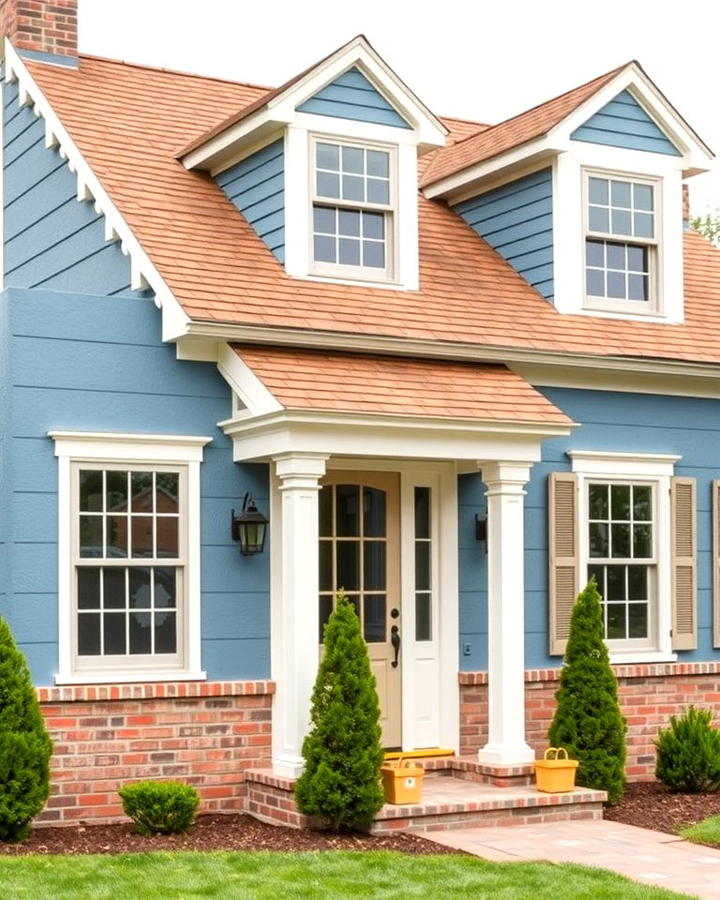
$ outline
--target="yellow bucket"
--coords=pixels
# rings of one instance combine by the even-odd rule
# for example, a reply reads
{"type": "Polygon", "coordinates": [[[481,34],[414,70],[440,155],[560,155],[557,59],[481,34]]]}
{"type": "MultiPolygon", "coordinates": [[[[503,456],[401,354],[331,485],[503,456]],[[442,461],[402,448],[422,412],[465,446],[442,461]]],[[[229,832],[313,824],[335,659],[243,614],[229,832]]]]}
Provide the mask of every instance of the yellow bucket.
{"type": "Polygon", "coordinates": [[[400,757],[396,762],[387,763],[381,767],[381,771],[386,801],[391,804],[399,805],[420,804],[421,796],[424,773],[423,767],[415,765],[411,762],[400,757]]]}
{"type": "Polygon", "coordinates": [[[536,785],[539,791],[550,793],[559,793],[573,791],[575,784],[576,769],[580,763],[576,760],[569,759],[566,749],[550,747],[545,752],[543,759],[535,761],[536,785]]]}

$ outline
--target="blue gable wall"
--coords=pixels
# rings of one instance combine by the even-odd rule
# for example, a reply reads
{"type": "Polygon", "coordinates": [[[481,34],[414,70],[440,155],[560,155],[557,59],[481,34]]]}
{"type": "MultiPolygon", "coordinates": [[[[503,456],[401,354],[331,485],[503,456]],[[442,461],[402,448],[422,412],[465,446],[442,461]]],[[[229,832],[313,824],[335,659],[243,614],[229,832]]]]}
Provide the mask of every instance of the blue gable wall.
{"type": "Polygon", "coordinates": [[[297,107],[297,111],[403,128],[411,128],[407,122],[357,68],[353,67],[338,77],[334,81],[317,92],[314,96],[297,107]]]}
{"type": "Polygon", "coordinates": [[[466,222],[496,250],[534,287],[548,300],[552,301],[554,293],[553,280],[553,248],[552,185],[551,170],[548,168],[522,178],[459,204],[453,208],[466,222]]]}
{"type": "Polygon", "coordinates": [[[229,535],[229,514],[247,490],[253,492],[261,508],[268,509],[267,467],[233,464],[230,441],[215,425],[230,414],[228,387],[212,364],[176,361],[173,347],[160,342],[160,314],[151,300],[10,289],[0,295],[4,313],[8,316],[10,348],[8,463],[12,470],[12,503],[15,518],[8,524],[12,567],[1,574],[10,584],[0,612],[8,621],[39,683],[50,684],[57,667],[57,613],[58,561],[57,463],[49,429],[180,434],[212,436],[201,466],[202,614],[202,661],[210,679],[259,678],[269,677],[269,645],[268,554],[243,559],[229,535]]]}
{"type": "MultiPolygon", "coordinates": [[[[548,655],[547,594],[547,476],[553,471],[571,471],[566,451],[574,449],[673,454],[683,457],[675,468],[675,474],[697,478],[698,596],[698,649],[678,654],[681,661],[719,659],[712,646],[711,480],[720,477],[720,401],[612,392],[541,388],[543,394],[582,426],[568,437],[544,441],[542,461],[534,466],[526,497],[525,530],[525,593],[526,668],[558,667],[562,658],[548,655]]],[[[462,670],[485,670],[487,666],[487,559],[483,545],[473,541],[474,514],[485,510],[484,488],[477,474],[460,477],[460,663],[462,670]],[[465,642],[471,644],[470,656],[462,655],[465,642]]]]}
{"type": "Polygon", "coordinates": [[[284,141],[280,139],[258,151],[217,176],[216,181],[226,195],[247,220],[280,262],[284,262],[284,141]]]}
{"type": "Polygon", "coordinates": [[[93,202],[77,202],[77,181],[58,151],[45,149],[45,122],[34,115],[31,107],[19,108],[17,102],[18,85],[5,85],[4,90],[3,138],[4,148],[4,261],[6,286],[23,287],[40,287],[64,291],[82,290],[100,294],[130,294],[130,266],[128,258],[123,256],[118,242],[105,242],[103,219],[95,211],[93,202]]]}
{"type": "Polygon", "coordinates": [[[655,122],[645,111],[628,91],[624,90],[581,126],[572,133],[571,139],[617,147],[680,156],[681,154],[655,122]]]}

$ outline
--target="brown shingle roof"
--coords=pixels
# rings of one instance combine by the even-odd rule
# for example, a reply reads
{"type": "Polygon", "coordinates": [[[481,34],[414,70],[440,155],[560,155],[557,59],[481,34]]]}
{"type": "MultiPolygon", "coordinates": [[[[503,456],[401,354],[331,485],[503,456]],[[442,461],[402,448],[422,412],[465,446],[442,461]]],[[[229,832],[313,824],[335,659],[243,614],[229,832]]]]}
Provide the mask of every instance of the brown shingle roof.
{"type": "Polygon", "coordinates": [[[285,408],[325,411],[370,413],[385,415],[447,417],[500,422],[569,424],[571,420],[524,380],[502,365],[487,365],[314,351],[262,346],[233,345],[234,350],[285,408]]]}

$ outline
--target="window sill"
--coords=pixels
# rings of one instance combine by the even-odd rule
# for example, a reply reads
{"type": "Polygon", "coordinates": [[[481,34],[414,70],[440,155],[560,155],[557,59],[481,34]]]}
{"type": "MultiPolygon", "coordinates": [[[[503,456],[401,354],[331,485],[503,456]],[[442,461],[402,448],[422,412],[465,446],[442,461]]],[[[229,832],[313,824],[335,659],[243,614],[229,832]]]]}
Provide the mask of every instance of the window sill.
{"type": "Polygon", "coordinates": [[[673,653],[662,652],[655,650],[637,650],[633,651],[609,651],[611,665],[625,665],[659,663],[670,663],[677,662],[677,654],[673,653]]]}
{"type": "Polygon", "coordinates": [[[181,670],[169,671],[156,671],[132,672],[119,670],[114,672],[104,671],[100,672],[66,673],[55,674],[54,683],[59,685],[118,684],[176,681],[207,681],[207,673],[203,671],[191,672],[181,670]]]}

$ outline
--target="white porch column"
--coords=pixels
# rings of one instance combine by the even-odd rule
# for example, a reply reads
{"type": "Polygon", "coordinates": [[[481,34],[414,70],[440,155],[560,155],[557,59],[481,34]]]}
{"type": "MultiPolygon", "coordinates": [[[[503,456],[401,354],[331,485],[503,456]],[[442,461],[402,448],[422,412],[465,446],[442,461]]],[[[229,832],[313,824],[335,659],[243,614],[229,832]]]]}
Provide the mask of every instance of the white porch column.
{"type": "Polygon", "coordinates": [[[274,459],[280,497],[275,499],[275,513],[279,513],[279,526],[272,530],[273,556],[272,611],[271,624],[273,677],[276,683],[276,693],[273,705],[273,771],[279,775],[296,778],[304,768],[301,754],[302,742],[309,729],[311,697],[318,666],[318,599],[319,583],[318,560],[318,495],[327,457],[302,454],[285,454],[274,459]]]}
{"type": "Polygon", "coordinates": [[[534,759],[534,753],[525,740],[524,665],[524,487],[530,478],[530,464],[523,462],[494,462],[481,464],[482,478],[487,487],[488,545],[488,742],[478,755],[480,763],[506,766],[524,764],[534,759]]]}

